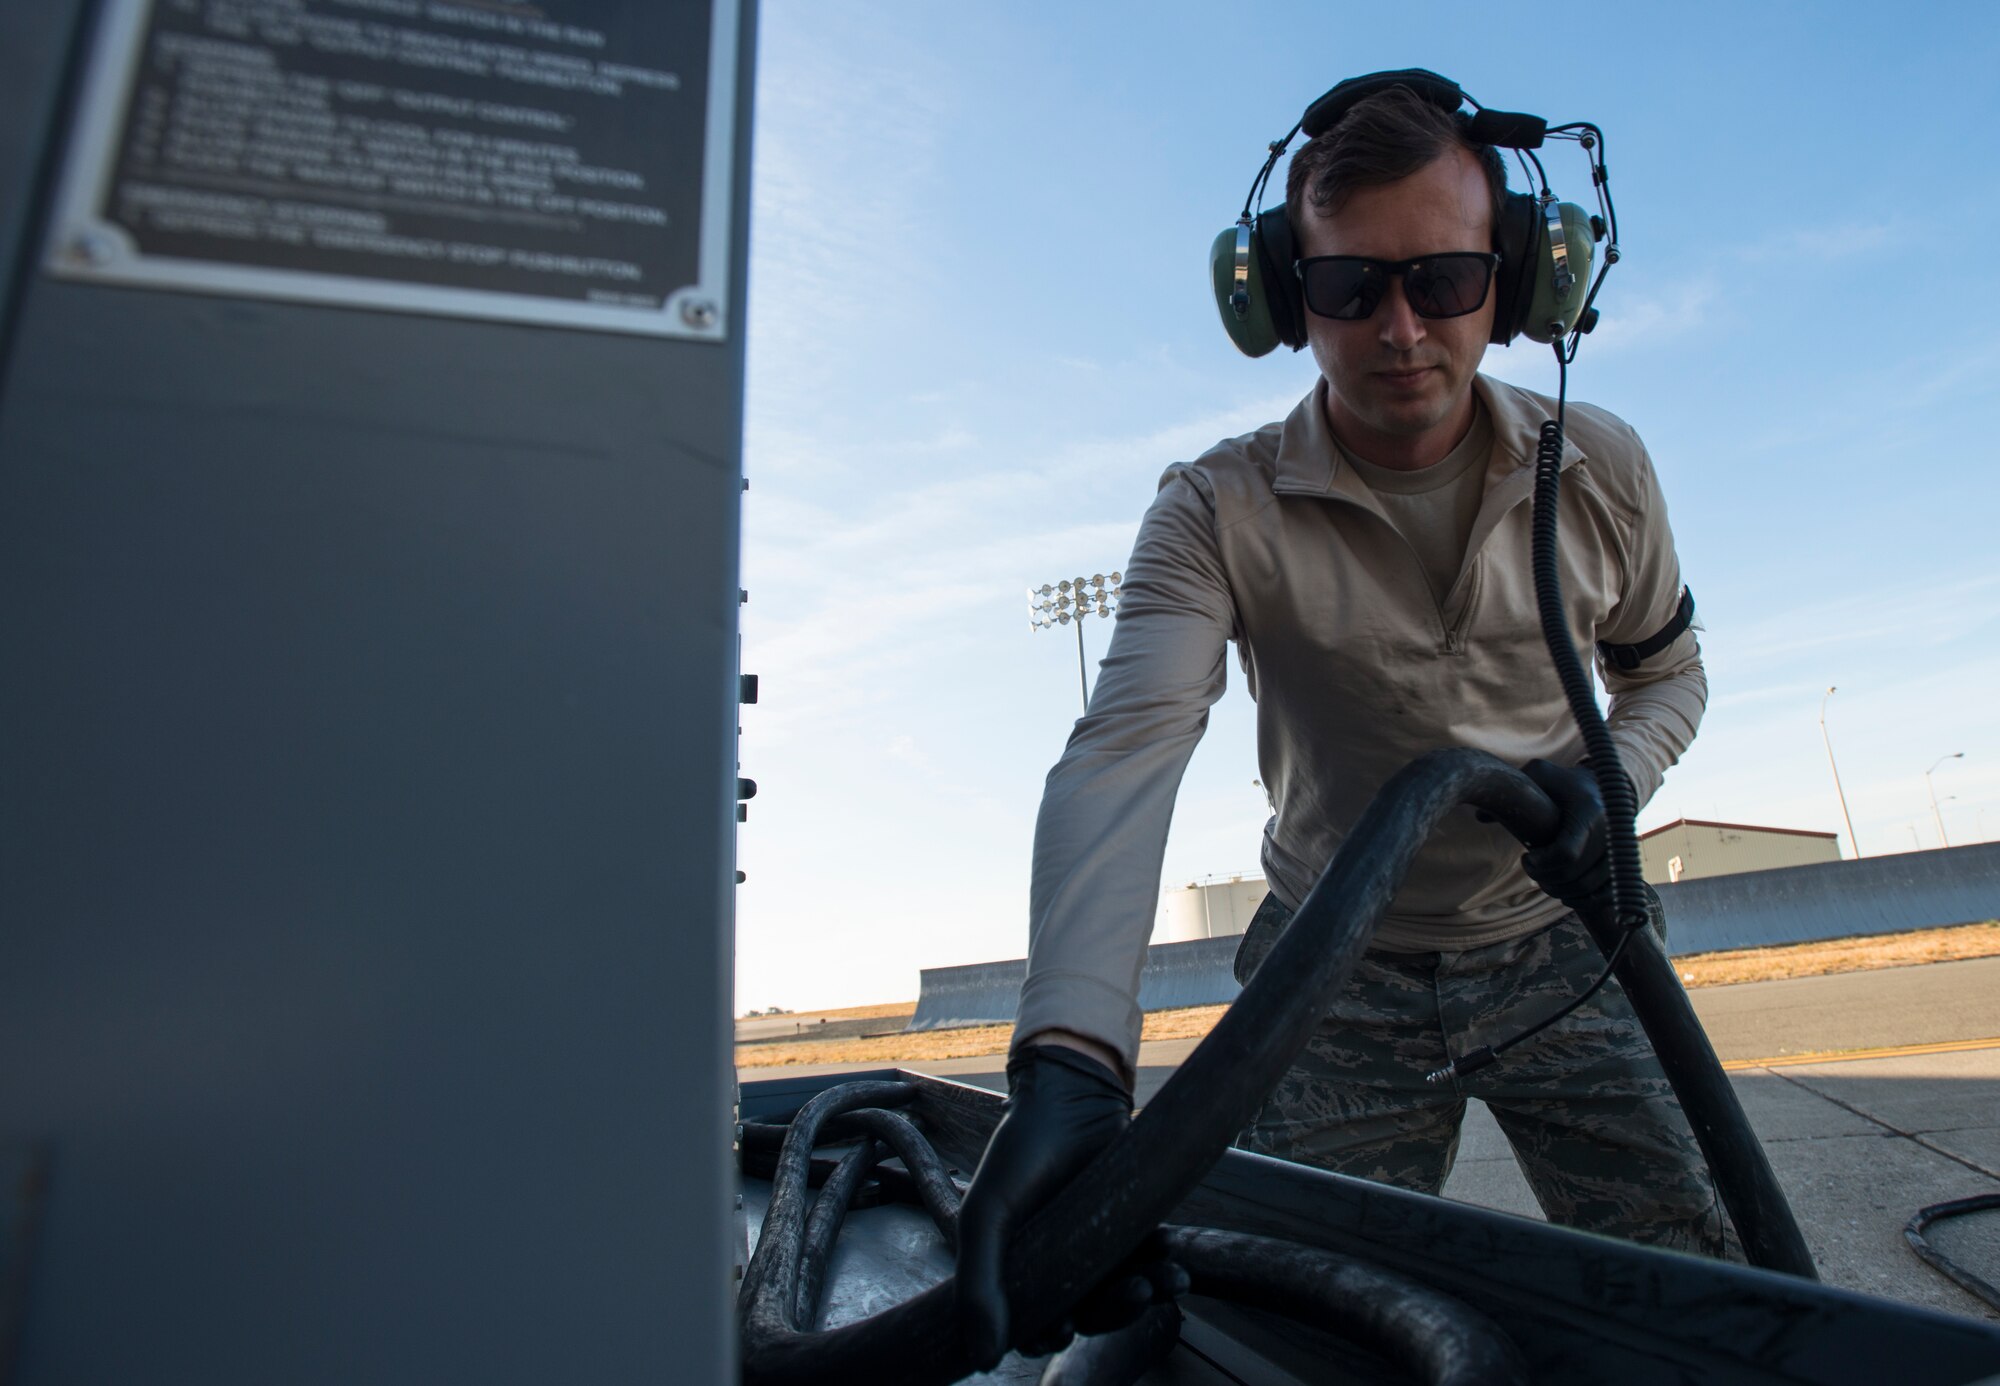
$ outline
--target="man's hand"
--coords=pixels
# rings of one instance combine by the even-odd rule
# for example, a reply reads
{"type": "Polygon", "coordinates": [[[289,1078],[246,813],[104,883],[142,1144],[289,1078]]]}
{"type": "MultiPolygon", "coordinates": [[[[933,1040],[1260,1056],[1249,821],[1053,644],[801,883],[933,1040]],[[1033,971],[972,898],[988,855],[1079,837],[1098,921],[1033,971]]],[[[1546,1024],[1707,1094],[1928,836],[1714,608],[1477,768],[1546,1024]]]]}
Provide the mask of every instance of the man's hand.
{"type": "Polygon", "coordinates": [[[1609,912],[1615,906],[1605,810],[1597,783],[1588,766],[1564,767],[1537,758],[1523,767],[1524,773],[1552,799],[1562,816],[1555,835],[1548,843],[1523,854],[1523,869],[1545,892],[1584,916],[1609,912]]]}
{"type": "MultiPolygon", "coordinates": [[[[1012,1343],[1013,1330],[1003,1275],[1006,1254],[1014,1233],[1130,1124],[1131,1096],[1113,1071],[1071,1047],[1034,1043],[1018,1049],[1008,1062],[1010,1098],[961,1205],[958,1229],[956,1288],[959,1315],[975,1364],[984,1372],[999,1362],[1012,1343]]],[[[1153,1299],[1123,1284],[1121,1268],[1113,1298],[1135,1300],[1134,1315],[1153,1299]]]]}

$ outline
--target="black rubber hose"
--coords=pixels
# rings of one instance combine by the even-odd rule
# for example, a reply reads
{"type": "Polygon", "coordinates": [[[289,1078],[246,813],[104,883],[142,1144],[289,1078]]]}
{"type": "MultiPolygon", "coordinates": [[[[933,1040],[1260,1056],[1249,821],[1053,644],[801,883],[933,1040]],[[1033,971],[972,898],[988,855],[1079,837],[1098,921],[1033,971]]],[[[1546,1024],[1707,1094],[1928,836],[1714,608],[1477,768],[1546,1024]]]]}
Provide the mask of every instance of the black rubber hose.
{"type": "Polygon", "coordinates": [[[1935,1222],[1972,1213],[2000,1210],[2000,1194],[1983,1194],[1924,1207],[1913,1216],[1905,1228],[1905,1237],[1915,1254],[1927,1264],[1993,1308],[2000,1309],[2000,1289],[1973,1273],[1930,1245],[1924,1234],[1927,1228],[1935,1222]]]}
{"type": "Polygon", "coordinates": [[[1018,1321],[1031,1337],[1060,1307],[1079,1298],[1122,1258],[1151,1225],[1163,1219],[1249,1121],[1304,1047],[1365,949],[1417,852],[1443,817],[1465,804],[1485,810],[1525,841],[1544,842],[1557,826],[1554,806],[1526,776],[1481,751],[1448,749],[1428,753],[1398,771],[1376,795],[1243,992],[1123,1135],[1016,1237],[1008,1279],[1018,1321]],[[1086,1254],[1058,1254],[1080,1240],[1086,1254]],[[1045,1268],[1041,1278],[1025,1274],[1030,1265],[1045,1268]]]}
{"type": "Polygon", "coordinates": [[[1613,920],[1584,918],[1599,946],[1608,953],[1622,935],[1627,943],[1615,969],[1703,1152],[1720,1197],[1736,1227],[1751,1265],[1818,1280],[1811,1253],[1761,1144],[1750,1125],[1659,940],[1650,928],[1626,934],[1613,920]]]}
{"type": "MultiPolygon", "coordinates": [[[[1492,1322],[1459,1301],[1396,1273],[1339,1254],[1271,1238],[1202,1228],[1166,1227],[1161,1234],[1165,1249],[1190,1275],[1195,1293],[1253,1305],[1328,1330],[1378,1354],[1429,1386],[1505,1385],[1524,1379],[1518,1352],[1492,1322]]],[[[1113,1333],[1076,1339],[1045,1367],[1041,1386],[1131,1386],[1172,1347],[1179,1333],[1180,1311],[1170,1304],[1113,1333]]],[[[815,1322],[826,1268],[847,1204],[882,1151],[873,1140],[848,1152],[807,1215],[792,1320],[806,1328],[815,1322]]],[[[903,1142],[927,1153],[915,1162],[943,1167],[915,1127],[890,1113],[867,1111],[849,1115],[900,1123],[903,1142]]]]}
{"type": "MultiPolygon", "coordinates": [[[[878,1196],[876,1202],[894,1202],[928,1209],[932,1200],[921,1186],[922,1182],[906,1170],[890,1164],[879,1164],[873,1171],[873,1190],[878,1196]]],[[[872,1187],[865,1186],[852,1205],[855,1211],[871,1206],[867,1200],[872,1187]]],[[[954,1195],[961,1192],[956,1181],[946,1174],[945,1180],[954,1195]]],[[[955,1245],[955,1220],[947,1232],[955,1245]]],[[[937,1167],[941,1172],[944,1168],[942,1160],[937,1160],[937,1167]]]]}
{"type": "MultiPolygon", "coordinates": [[[[791,1129],[789,1123],[759,1122],[746,1121],[738,1124],[738,1140],[743,1149],[775,1152],[781,1149],[791,1129]]],[[[821,1147],[846,1143],[860,1138],[861,1132],[843,1116],[824,1122],[817,1136],[817,1145],[821,1147]]]]}
{"type": "Polygon", "coordinates": [[[806,1196],[814,1149],[821,1125],[830,1118],[858,1108],[904,1105],[914,1097],[915,1089],[905,1082],[856,1082],[820,1093],[796,1115],[780,1153],[756,1248],[745,1270],[738,1296],[740,1335],[746,1344],[798,1334],[796,1289],[803,1252],[806,1196]]]}
{"type": "MultiPolygon", "coordinates": [[[[904,1165],[911,1192],[932,1218],[949,1248],[956,1251],[958,1214],[961,1195],[941,1157],[913,1123],[896,1112],[864,1108],[848,1114],[842,1121],[853,1123],[887,1144],[904,1165]]],[[[876,1177],[891,1180],[895,1172],[877,1168],[876,1177]]]]}
{"type": "Polygon", "coordinates": [[[1391,1271],[1321,1249],[1271,1238],[1191,1227],[1169,1227],[1162,1230],[1171,1257],[1188,1271],[1193,1293],[1238,1302],[1295,1318],[1374,1351],[1428,1386],[1505,1386],[1529,1381],[1526,1365],[1511,1340],[1487,1317],[1458,1300],[1391,1271]]]}
{"type": "Polygon", "coordinates": [[[826,1269],[840,1228],[857,1192],[888,1148],[904,1161],[909,1189],[926,1209],[949,1247],[955,1248],[959,1194],[938,1154],[913,1123],[897,1113],[874,1108],[849,1109],[857,1100],[908,1100],[914,1090],[904,1083],[858,1083],[828,1091],[795,1118],[780,1149],[771,1198],[741,1294],[746,1318],[750,1312],[777,1316],[793,1330],[809,1330],[816,1317],[826,1269]],[[820,1195],[805,1214],[801,1190],[823,1162],[810,1159],[813,1145],[823,1131],[863,1132],[865,1136],[823,1179],[820,1195]],[[788,1278],[794,1287],[788,1297],[782,1287],[788,1278]]]}
{"type": "MultiPolygon", "coordinates": [[[[788,1119],[784,1122],[740,1122],[736,1128],[740,1170],[751,1177],[769,1180],[775,1175],[784,1141],[790,1129],[788,1119]]],[[[865,1133],[860,1127],[850,1127],[848,1117],[842,1116],[823,1122],[816,1138],[815,1151],[850,1144],[864,1137],[865,1133]]],[[[811,1160],[808,1187],[817,1190],[838,1168],[838,1160],[816,1153],[811,1160]]],[[[880,1201],[879,1191],[863,1187],[849,1205],[856,1209],[869,1207],[880,1201]]]]}
{"type": "MultiPolygon", "coordinates": [[[[1006,1282],[1018,1332],[1025,1340],[1047,1335],[1063,1312],[1125,1257],[1199,1183],[1290,1066],[1365,948],[1416,853],[1440,819],[1462,804],[1484,810],[1529,847],[1546,842],[1557,826],[1556,808],[1526,776],[1483,752],[1447,748],[1414,760],[1382,787],[1237,1001],[1122,1135],[1014,1238],[1006,1282]]],[[[820,1122],[853,1108],[886,1105],[868,1096],[830,1102],[831,1092],[809,1103],[794,1123],[808,1128],[787,1138],[762,1236],[742,1290],[744,1380],[771,1386],[865,1377],[884,1385],[939,1386],[967,1374],[972,1364],[959,1340],[949,1279],[891,1310],[835,1329],[801,1333],[764,1287],[771,1275],[790,1286],[797,1272],[796,1229],[783,1241],[774,1218],[785,1200],[800,1220],[812,1144],[820,1122]]],[[[1811,1276],[1811,1262],[1780,1189],[1656,941],[1642,930],[1627,948],[1618,972],[1702,1146],[1723,1199],[1757,1265],[1811,1276]]],[[[853,1088],[905,1089],[902,1084],[856,1084],[853,1088]]]]}
{"type": "MultiPolygon", "coordinates": [[[[914,1125],[896,1113],[873,1109],[863,1109],[826,1120],[816,1134],[817,1147],[846,1144],[870,1135],[887,1142],[906,1168],[878,1167],[873,1170],[874,1177],[892,1197],[924,1206],[955,1249],[959,1191],[944,1163],[914,1125]]],[[[745,1174],[764,1179],[773,1179],[790,1125],[770,1122],[746,1122],[739,1125],[740,1167],[745,1174]]],[[[836,1171],[837,1161],[816,1156],[811,1162],[808,1187],[817,1188],[836,1171]]],[[[866,1189],[849,1206],[856,1208],[871,1206],[866,1189]]]]}
{"type": "MultiPolygon", "coordinates": [[[[739,1153],[739,1171],[746,1176],[767,1181],[774,1178],[778,1164],[778,1153],[744,1150],[739,1153]]],[[[864,1185],[850,1205],[853,1209],[865,1209],[886,1201],[918,1202],[913,1189],[907,1197],[882,1187],[871,1188],[864,1185]]],[[[819,1189],[838,1169],[838,1159],[815,1156],[811,1162],[807,1185],[811,1189],[819,1189]]],[[[884,1171],[878,1167],[878,1176],[884,1171]]]]}
{"type": "MultiPolygon", "coordinates": [[[[1126,1256],[1200,1182],[1286,1071],[1359,958],[1415,855],[1438,822],[1462,803],[1486,810],[1525,843],[1545,842],[1557,826],[1554,806],[1522,773],[1481,752],[1448,748],[1406,765],[1380,790],[1241,996],[1124,1133],[1016,1237],[1008,1258],[1007,1289],[1021,1338],[1046,1337],[1064,1311],[1126,1256]]],[[[956,1380],[972,1368],[958,1334],[949,1279],[891,1310],[839,1328],[804,1334],[770,1309],[762,1278],[780,1267],[787,1286],[796,1272],[796,1252],[766,1263],[762,1276],[745,1276],[743,1326],[744,1378],[749,1383],[806,1383],[853,1379],[932,1386],[956,1380]]],[[[838,1110],[880,1104],[854,1100],[816,1114],[815,1123],[838,1110]]],[[[798,1158],[802,1186],[810,1145],[798,1158]]],[[[772,1186],[775,1209],[786,1168],[772,1186]]],[[[804,1123],[821,1099],[815,1099],[798,1117],[804,1123]]],[[[766,1250],[761,1239],[753,1271],[766,1250]]]]}
{"type": "Polygon", "coordinates": [[[879,1146],[871,1139],[858,1145],[841,1159],[836,1170],[826,1181],[806,1218],[791,1321],[802,1329],[810,1329],[815,1321],[827,1267],[838,1232],[856,1192],[879,1156],[879,1146]]]}
{"type": "Polygon", "coordinates": [[[1126,1327],[1108,1333],[1078,1337],[1047,1361],[1038,1379],[1038,1386],[1133,1386],[1167,1355],[1178,1341],[1183,1315],[1176,1303],[1153,1306],[1126,1327]]]}

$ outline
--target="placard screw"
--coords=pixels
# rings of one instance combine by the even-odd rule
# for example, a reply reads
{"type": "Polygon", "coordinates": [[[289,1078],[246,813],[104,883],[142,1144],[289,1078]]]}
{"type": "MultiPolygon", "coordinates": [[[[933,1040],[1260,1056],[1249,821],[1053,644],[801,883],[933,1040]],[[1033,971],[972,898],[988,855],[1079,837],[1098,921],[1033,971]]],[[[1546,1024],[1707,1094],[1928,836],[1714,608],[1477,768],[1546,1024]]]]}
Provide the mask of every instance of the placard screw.
{"type": "Polygon", "coordinates": [[[100,267],[109,264],[116,258],[117,248],[113,239],[103,232],[94,230],[80,233],[73,238],[70,245],[70,253],[73,260],[83,264],[100,267]]]}

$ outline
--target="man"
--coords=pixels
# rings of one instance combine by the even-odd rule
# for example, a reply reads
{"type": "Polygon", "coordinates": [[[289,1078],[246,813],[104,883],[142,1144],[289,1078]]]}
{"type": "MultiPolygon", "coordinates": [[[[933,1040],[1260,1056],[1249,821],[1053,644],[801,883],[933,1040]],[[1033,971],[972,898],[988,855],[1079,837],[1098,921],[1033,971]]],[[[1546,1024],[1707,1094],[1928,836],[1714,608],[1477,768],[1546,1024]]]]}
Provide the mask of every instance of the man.
{"type": "MultiPolygon", "coordinates": [[[[997,1273],[1007,1234],[1125,1124],[1141,1026],[1136,994],[1175,791],[1224,681],[1225,644],[1234,642],[1258,709],[1259,766],[1273,806],[1262,850],[1271,891],[1238,955],[1247,978],[1382,782],[1414,757],[1443,745],[1473,746],[1527,768],[1566,813],[1563,845],[1527,862],[1504,830],[1461,809],[1429,840],[1337,1004],[1241,1141],[1246,1148],[1434,1193],[1450,1172],[1467,1095],[1491,1105],[1545,1209],[1554,1220],[1678,1248],[1723,1254],[1725,1222],[1691,1133],[1617,983],[1548,1032],[1479,1072],[1434,1086],[1424,1076],[1464,1052],[1524,1030],[1588,986],[1603,962],[1580,920],[1541,887],[1602,871],[1602,811],[1538,626],[1530,567],[1530,489],[1537,432],[1555,402],[1476,374],[1496,311],[1491,284],[1504,169],[1494,149],[1471,144],[1458,118],[1404,87],[1367,97],[1293,157],[1286,192],[1319,382],[1289,417],[1167,470],[1128,564],[1116,629],[1091,705],[1046,783],[1034,853],[1030,955],[1010,1065],[1011,1106],[965,1201],[960,1296],[989,1356],[1008,1333],[997,1273]],[[1387,286],[1364,315],[1350,258],[1367,257],[1387,286]]],[[[1576,644],[1636,644],[1672,626],[1683,591],[1662,497],[1643,445],[1609,413],[1569,404],[1560,529],[1565,602],[1576,644]]],[[[1630,669],[1605,667],[1610,728],[1642,804],[1695,734],[1707,688],[1691,631],[1630,669]]]]}

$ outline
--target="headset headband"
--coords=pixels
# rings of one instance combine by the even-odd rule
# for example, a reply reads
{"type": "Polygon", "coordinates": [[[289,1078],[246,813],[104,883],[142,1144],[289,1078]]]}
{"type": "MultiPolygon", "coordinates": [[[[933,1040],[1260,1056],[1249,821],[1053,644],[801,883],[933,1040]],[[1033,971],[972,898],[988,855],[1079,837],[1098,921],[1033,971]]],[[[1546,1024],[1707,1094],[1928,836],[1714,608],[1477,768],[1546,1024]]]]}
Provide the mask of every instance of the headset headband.
{"type": "Polygon", "coordinates": [[[1352,107],[1368,97],[1395,86],[1402,86],[1446,111],[1456,113],[1467,99],[1457,83],[1425,69],[1406,69],[1364,75],[1343,80],[1308,106],[1297,127],[1310,138],[1318,137],[1339,122],[1352,107]]]}
{"type": "Polygon", "coordinates": [[[1343,80],[1309,105],[1294,130],[1272,154],[1273,160],[1294,135],[1302,132],[1311,140],[1333,128],[1357,103],[1394,87],[1402,87],[1451,115],[1462,115],[1461,107],[1471,104],[1475,113],[1465,118],[1466,134],[1474,143],[1514,149],[1528,150],[1542,147],[1549,127],[1543,118],[1524,113],[1489,110],[1467,95],[1456,82],[1425,69],[1405,69],[1363,75],[1343,80]]]}
{"type": "Polygon", "coordinates": [[[1302,131],[1311,140],[1329,131],[1359,102],[1391,88],[1403,87],[1442,110],[1463,120],[1467,137],[1475,143],[1520,150],[1540,149],[1549,130],[1545,119],[1525,113],[1490,111],[1468,96],[1456,82],[1425,69],[1403,69],[1362,75],[1341,81],[1309,105],[1295,126],[1280,140],[1270,142],[1266,160],[1252,184],[1241,218],[1247,226],[1255,217],[1255,205],[1278,159],[1302,131]],[[1469,103],[1475,112],[1464,117],[1461,108],[1469,103]]]}

